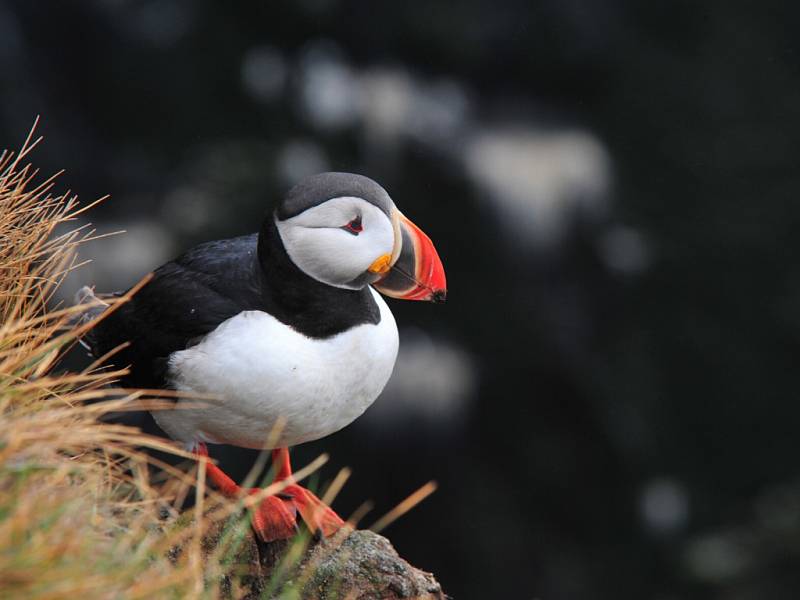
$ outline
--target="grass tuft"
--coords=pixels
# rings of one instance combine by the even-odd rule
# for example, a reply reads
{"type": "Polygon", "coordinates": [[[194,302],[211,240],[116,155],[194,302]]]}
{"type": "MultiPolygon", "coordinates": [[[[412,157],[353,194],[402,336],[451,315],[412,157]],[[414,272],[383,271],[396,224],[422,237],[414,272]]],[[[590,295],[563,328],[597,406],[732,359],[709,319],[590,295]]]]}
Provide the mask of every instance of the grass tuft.
{"type": "Polygon", "coordinates": [[[53,195],[56,177],[43,178],[25,159],[39,141],[30,136],[19,153],[2,152],[0,163],[0,597],[34,599],[83,598],[218,597],[226,548],[218,548],[215,562],[201,556],[201,539],[213,521],[239,514],[238,507],[227,502],[215,515],[182,521],[176,507],[189,492],[203,496],[203,484],[194,489],[196,476],[165,466],[171,477],[159,486],[150,480],[147,464],[153,460],[142,450],[155,449],[186,455],[168,441],[146,435],[136,429],[102,421],[108,413],[152,407],[158,401],[139,392],[129,393],[108,386],[125,373],[94,364],[79,372],[59,372],[57,362],[93,324],[80,322],[80,307],[58,305],[55,295],[67,274],[80,266],[76,251],[80,244],[97,237],[93,229],[75,224],[78,216],[93,205],[82,207],[72,194],[53,195]]]}

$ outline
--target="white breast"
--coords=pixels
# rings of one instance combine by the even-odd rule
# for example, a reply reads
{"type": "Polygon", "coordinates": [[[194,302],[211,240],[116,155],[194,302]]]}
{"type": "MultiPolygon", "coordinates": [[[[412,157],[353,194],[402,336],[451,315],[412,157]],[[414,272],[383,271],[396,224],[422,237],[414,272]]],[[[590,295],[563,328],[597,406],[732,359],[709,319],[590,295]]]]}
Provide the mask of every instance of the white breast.
{"type": "Polygon", "coordinates": [[[156,421],[171,437],[189,444],[199,440],[262,449],[277,421],[283,417],[286,424],[274,447],[294,445],[326,436],[346,426],[365,411],[382,391],[391,374],[398,351],[398,334],[394,317],[382,298],[370,288],[380,310],[381,323],[360,325],[327,339],[313,339],[299,333],[262,311],[247,311],[227,320],[195,346],[172,354],[169,359],[168,378],[177,390],[214,396],[213,400],[202,400],[203,407],[187,408],[187,401],[182,400],[176,410],[153,412],[156,421]]]}

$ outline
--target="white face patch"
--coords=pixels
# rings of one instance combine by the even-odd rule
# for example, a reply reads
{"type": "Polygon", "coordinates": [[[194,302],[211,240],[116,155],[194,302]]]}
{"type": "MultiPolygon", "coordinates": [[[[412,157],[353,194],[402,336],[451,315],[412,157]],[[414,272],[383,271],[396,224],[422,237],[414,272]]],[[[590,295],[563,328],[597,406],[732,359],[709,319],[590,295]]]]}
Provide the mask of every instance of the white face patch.
{"type": "Polygon", "coordinates": [[[328,200],[286,220],[276,220],[276,225],[287,253],[296,266],[306,274],[319,281],[339,288],[356,289],[363,287],[363,283],[355,283],[380,256],[392,253],[394,244],[394,227],[388,216],[377,207],[361,198],[345,196],[328,200]],[[361,231],[356,235],[342,228],[358,217],[361,222],[361,231]]]}

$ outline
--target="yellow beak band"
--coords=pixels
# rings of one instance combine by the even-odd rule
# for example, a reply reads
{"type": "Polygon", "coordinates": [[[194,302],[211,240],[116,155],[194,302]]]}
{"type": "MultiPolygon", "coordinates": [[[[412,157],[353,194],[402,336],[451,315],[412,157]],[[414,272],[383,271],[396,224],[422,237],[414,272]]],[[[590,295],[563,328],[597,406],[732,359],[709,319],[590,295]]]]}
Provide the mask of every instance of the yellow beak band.
{"type": "Polygon", "coordinates": [[[392,256],[391,254],[384,254],[379,257],[368,267],[368,271],[372,273],[377,274],[383,275],[387,273],[391,268],[392,256]]]}

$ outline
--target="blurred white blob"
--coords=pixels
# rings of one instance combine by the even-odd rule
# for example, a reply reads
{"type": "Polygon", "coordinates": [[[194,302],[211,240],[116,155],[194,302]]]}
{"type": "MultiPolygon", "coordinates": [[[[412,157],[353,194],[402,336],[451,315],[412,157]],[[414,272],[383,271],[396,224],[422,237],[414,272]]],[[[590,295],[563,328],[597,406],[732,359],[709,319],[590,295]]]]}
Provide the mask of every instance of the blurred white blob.
{"type": "Polygon", "coordinates": [[[703,581],[718,583],[740,576],[753,565],[753,557],[742,542],[734,534],[713,534],[695,540],[688,545],[684,555],[684,562],[694,577],[703,581]]]}
{"type": "Polygon", "coordinates": [[[368,152],[382,152],[410,139],[424,143],[442,146],[462,132],[469,110],[469,101],[465,89],[456,80],[442,79],[424,82],[400,68],[378,67],[360,71],[349,65],[343,52],[336,44],[328,41],[317,41],[307,47],[301,55],[299,62],[299,102],[305,117],[313,126],[326,130],[339,129],[357,125],[363,127],[365,138],[369,146],[368,152]]]}
{"type": "Polygon", "coordinates": [[[599,241],[599,249],[602,259],[609,268],[624,274],[637,274],[647,269],[651,261],[651,253],[647,242],[643,234],[632,228],[620,225],[613,228],[604,234],[599,241]]]}
{"type": "Polygon", "coordinates": [[[443,429],[443,434],[450,428],[458,426],[469,410],[470,401],[475,395],[478,382],[474,362],[466,352],[452,343],[435,339],[417,329],[405,329],[401,332],[400,349],[393,374],[381,396],[362,418],[370,430],[390,428],[404,422],[424,423],[443,429]]]}
{"type": "Polygon", "coordinates": [[[193,234],[201,232],[212,222],[215,203],[214,198],[199,187],[184,185],[169,191],[165,197],[161,210],[161,216],[164,222],[169,223],[171,227],[185,234],[193,234]]]}
{"type": "Polygon", "coordinates": [[[425,143],[440,144],[455,137],[461,130],[468,114],[469,102],[465,90],[456,81],[445,79],[425,83],[413,78],[405,71],[398,69],[379,68],[367,71],[360,75],[362,118],[368,140],[378,143],[396,143],[409,138],[425,143]]]}
{"type": "Polygon", "coordinates": [[[517,243],[550,245],[558,242],[573,218],[579,214],[590,216],[602,214],[606,208],[606,200],[611,178],[609,154],[600,142],[588,132],[576,130],[544,131],[528,126],[519,126],[512,128],[489,129],[476,134],[468,143],[464,158],[469,173],[494,202],[504,222],[517,243]]]}
{"type": "Polygon", "coordinates": [[[310,140],[301,140],[297,139],[290,141],[282,147],[277,158],[276,167],[278,176],[286,186],[291,186],[308,176],[330,170],[330,165],[326,154],[320,145],[310,140]]]}
{"type": "Polygon", "coordinates": [[[420,141],[439,142],[451,139],[458,133],[465,122],[469,112],[469,101],[464,87],[454,80],[448,79],[441,79],[425,84],[416,85],[412,112],[409,116],[409,132],[420,141]]]}
{"type": "Polygon", "coordinates": [[[355,75],[352,70],[344,61],[342,53],[334,42],[320,41],[307,46],[300,59],[300,102],[303,113],[310,122],[321,129],[332,130],[341,129],[354,123],[360,112],[360,95],[355,75]]]}
{"type": "Polygon", "coordinates": [[[646,529],[655,535],[666,535],[676,533],[683,529],[687,523],[689,515],[689,505],[688,494],[685,487],[680,483],[671,479],[660,478],[648,482],[641,491],[639,504],[640,510],[640,516],[646,529]]]}
{"type": "Polygon", "coordinates": [[[394,143],[407,125],[408,116],[412,109],[414,84],[407,72],[398,70],[377,69],[365,74],[361,78],[363,105],[363,115],[365,131],[368,141],[375,143],[394,143]]]}
{"type": "MultiPolygon", "coordinates": [[[[175,246],[170,232],[156,221],[150,220],[141,220],[132,222],[125,221],[125,232],[81,244],[78,255],[81,261],[91,258],[91,262],[71,272],[59,290],[59,298],[71,304],[75,293],[82,285],[97,286],[98,291],[104,292],[121,291],[130,287],[155,268],[175,257],[175,246]]],[[[99,222],[91,225],[97,235],[123,232],[123,227],[119,223],[99,222]]]]}
{"type": "Polygon", "coordinates": [[[278,99],[284,91],[288,75],[288,68],[285,59],[279,50],[270,46],[263,45],[251,49],[244,55],[241,68],[241,76],[243,88],[254,100],[266,103],[278,99]]]}

